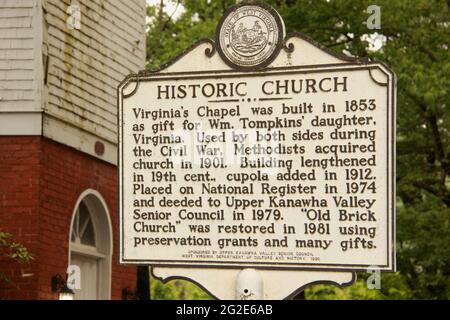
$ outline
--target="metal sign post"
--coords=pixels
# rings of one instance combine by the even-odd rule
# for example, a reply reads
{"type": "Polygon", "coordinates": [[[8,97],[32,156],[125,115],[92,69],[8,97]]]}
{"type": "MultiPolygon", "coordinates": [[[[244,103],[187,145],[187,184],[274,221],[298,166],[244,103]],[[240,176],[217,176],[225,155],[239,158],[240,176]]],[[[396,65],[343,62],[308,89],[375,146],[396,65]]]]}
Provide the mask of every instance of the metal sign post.
{"type": "Polygon", "coordinates": [[[264,296],[264,287],[263,280],[257,270],[253,269],[245,269],[240,271],[236,279],[236,294],[235,296],[237,300],[262,300],[264,296]]]}

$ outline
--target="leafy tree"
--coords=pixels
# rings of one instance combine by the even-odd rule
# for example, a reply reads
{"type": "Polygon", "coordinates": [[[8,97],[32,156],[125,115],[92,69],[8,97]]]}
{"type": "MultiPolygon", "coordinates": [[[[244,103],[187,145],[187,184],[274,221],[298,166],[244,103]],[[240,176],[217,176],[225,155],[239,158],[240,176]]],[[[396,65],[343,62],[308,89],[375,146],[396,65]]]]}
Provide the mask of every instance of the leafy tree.
{"type": "MultiPolygon", "coordinates": [[[[174,20],[172,14],[161,10],[161,5],[155,6],[148,6],[147,13],[150,20],[148,27],[147,40],[147,65],[149,69],[156,69],[169,60],[179,54],[184,50],[189,47],[196,41],[205,38],[213,38],[217,23],[223,13],[227,8],[235,3],[235,1],[225,0],[221,1],[213,0],[209,1],[201,0],[194,0],[184,1],[171,1],[175,5],[184,6],[184,12],[178,19],[174,20]]],[[[161,1],[163,4],[170,1],[161,1]]]]}
{"type": "MultiPolygon", "coordinates": [[[[10,234],[2,232],[0,232],[0,259],[5,259],[8,261],[12,262],[14,261],[22,264],[29,263],[33,258],[25,247],[19,243],[13,241],[10,234]]],[[[12,284],[11,280],[7,277],[4,273],[0,272],[0,282],[4,281],[12,284]]]]}
{"type": "MultiPolygon", "coordinates": [[[[396,72],[398,79],[397,163],[397,246],[398,272],[382,276],[382,290],[376,293],[367,293],[362,281],[346,290],[321,286],[308,290],[306,297],[363,298],[387,298],[450,299],[450,114],[449,110],[450,92],[450,54],[449,50],[450,30],[450,2],[445,0],[273,0],[267,2],[274,6],[284,19],[288,31],[299,31],[337,52],[384,61],[396,72]],[[366,10],[373,3],[381,8],[381,29],[370,31],[365,23],[370,15],[366,10]],[[367,35],[374,35],[385,40],[384,46],[378,51],[371,50],[367,35]]],[[[184,6],[185,10],[177,20],[162,11],[160,6],[149,7],[148,12],[150,19],[147,41],[148,68],[156,68],[181,52],[196,40],[206,37],[213,38],[218,21],[225,9],[236,2],[227,0],[181,0],[172,2],[184,6]]],[[[367,275],[359,274],[363,278],[367,275]]]]}
{"type": "Polygon", "coordinates": [[[212,297],[197,286],[187,281],[183,280],[172,280],[165,284],[155,278],[151,278],[151,299],[156,300],[210,300],[212,297]]]}

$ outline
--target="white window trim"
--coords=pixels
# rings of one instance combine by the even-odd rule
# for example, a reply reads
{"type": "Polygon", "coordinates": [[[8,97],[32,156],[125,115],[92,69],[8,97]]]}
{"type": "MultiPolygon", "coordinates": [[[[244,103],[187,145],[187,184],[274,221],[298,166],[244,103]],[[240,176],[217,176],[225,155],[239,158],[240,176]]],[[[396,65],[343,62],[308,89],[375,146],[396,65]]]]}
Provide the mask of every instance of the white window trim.
{"type": "Polygon", "coordinates": [[[71,252],[79,255],[83,255],[85,256],[99,258],[103,259],[107,257],[107,255],[100,252],[95,248],[93,247],[75,243],[71,243],[71,252]]]}
{"type": "MultiPolygon", "coordinates": [[[[82,192],[77,200],[73,210],[68,237],[69,244],[68,257],[68,265],[71,265],[71,253],[93,257],[100,259],[101,263],[99,263],[99,272],[100,276],[98,288],[98,298],[101,300],[107,300],[111,299],[111,286],[112,270],[113,240],[112,225],[110,215],[106,202],[102,196],[98,191],[92,189],[88,189],[82,192]],[[89,201],[85,202],[90,210],[95,229],[102,228],[103,232],[108,228],[108,234],[102,236],[107,238],[109,242],[105,248],[105,253],[100,252],[95,248],[88,246],[71,242],[72,231],[74,220],[81,202],[82,201],[93,196],[98,202],[103,210],[103,217],[95,216],[102,214],[101,212],[95,212],[89,205],[89,201]],[[104,223],[100,227],[98,222],[103,218],[104,223]]],[[[102,240],[96,231],[96,242],[98,246],[102,240]]]]}

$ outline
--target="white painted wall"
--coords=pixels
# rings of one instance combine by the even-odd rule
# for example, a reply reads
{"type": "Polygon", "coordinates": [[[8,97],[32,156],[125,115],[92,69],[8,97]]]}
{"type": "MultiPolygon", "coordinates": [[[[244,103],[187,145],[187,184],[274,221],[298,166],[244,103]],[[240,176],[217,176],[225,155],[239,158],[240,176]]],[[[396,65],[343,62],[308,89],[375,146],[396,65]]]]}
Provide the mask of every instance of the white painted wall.
{"type": "Polygon", "coordinates": [[[41,65],[37,62],[41,54],[38,43],[39,39],[37,35],[40,29],[40,25],[38,0],[1,0],[0,5],[0,134],[41,134],[41,104],[40,95],[43,83],[39,80],[39,74],[42,70],[41,65]]]}
{"type": "Polygon", "coordinates": [[[35,15],[36,9],[34,5],[35,1],[31,0],[26,1],[8,0],[2,0],[0,3],[0,111],[10,110],[19,111],[40,109],[35,100],[36,96],[35,69],[36,70],[34,51],[34,36],[33,29],[37,23],[35,15]]]}
{"type": "Polygon", "coordinates": [[[129,74],[137,72],[145,68],[145,34],[146,0],[0,0],[0,135],[19,134],[41,134],[56,141],[70,146],[112,163],[116,163],[117,127],[116,115],[117,111],[116,92],[118,84],[129,74]],[[81,10],[80,30],[70,28],[67,23],[69,16],[68,7],[78,4],[81,10]],[[105,154],[101,156],[95,155],[94,146],[98,140],[105,145],[105,154]],[[48,60],[48,69],[44,67],[48,60]],[[43,84],[46,76],[47,83],[43,84]]]}

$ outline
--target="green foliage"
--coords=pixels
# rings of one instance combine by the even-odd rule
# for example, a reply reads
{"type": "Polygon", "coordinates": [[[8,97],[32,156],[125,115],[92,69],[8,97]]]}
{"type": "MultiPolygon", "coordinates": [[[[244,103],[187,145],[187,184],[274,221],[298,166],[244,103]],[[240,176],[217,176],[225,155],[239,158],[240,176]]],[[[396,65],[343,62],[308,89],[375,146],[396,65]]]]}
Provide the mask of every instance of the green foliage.
{"type": "Polygon", "coordinates": [[[213,298],[197,286],[187,281],[183,280],[171,280],[165,284],[155,278],[151,277],[150,283],[151,295],[151,300],[209,300],[213,298]]]}
{"type": "MultiPolygon", "coordinates": [[[[23,264],[29,263],[30,261],[34,259],[29,253],[25,247],[19,243],[13,241],[10,234],[2,232],[0,232],[0,259],[6,259],[10,261],[14,261],[23,264]]],[[[0,281],[10,282],[10,279],[4,274],[0,271],[0,281]]]]}
{"type": "MultiPolygon", "coordinates": [[[[364,23],[370,15],[364,10],[375,2],[370,0],[314,0],[272,0],[268,2],[277,9],[284,19],[287,31],[299,31],[320,43],[336,51],[358,56],[378,59],[385,62],[396,72],[398,80],[397,159],[397,245],[398,273],[382,275],[382,290],[369,291],[361,280],[349,288],[341,289],[329,286],[316,286],[306,292],[307,298],[372,299],[450,299],[450,114],[449,109],[450,93],[450,29],[450,3],[445,0],[378,0],[374,3],[381,7],[381,30],[368,30],[364,23]],[[368,50],[368,43],[362,36],[376,32],[387,39],[382,49],[375,52],[368,50]]],[[[148,68],[156,68],[174,57],[198,39],[206,37],[213,38],[217,22],[227,7],[236,2],[227,0],[179,0],[186,9],[179,19],[175,20],[160,11],[158,7],[149,7],[150,24],[147,39],[148,68]]]]}
{"type": "Polygon", "coordinates": [[[343,300],[357,299],[362,300],[377,300],[394,299],[398,300],[405,299],[410,299],[414,298],[412,294],[408,289],[405,282],[402,278],[401,274],[381,274],[381,289],[367,289],[366,279],[357,280],[354,284],[344,288],[340,288],[329,285],[317,285],[307,289],[305,292],[305,298],[309,300],[320,300],[324,299],[343,300]]]}
{"type": "Polygon", "coordinates": [[[149,28],[147,35],[147,65],[149,69],[153,69],[157,68],[188,48],[196,41],[205,38],[214,38],[215,29],[218,21],[225,9],[236,2],[228,0],[218,1],[212,1],[208,4],[206,0],[190,0],[188,1],[170,1],[173,3],[178,3],[184,5],[185,11],[175,22],[166,12],[160,10],[160,6],[149,6],[147,10],[148,16],[150,17],[149,28]]]}

